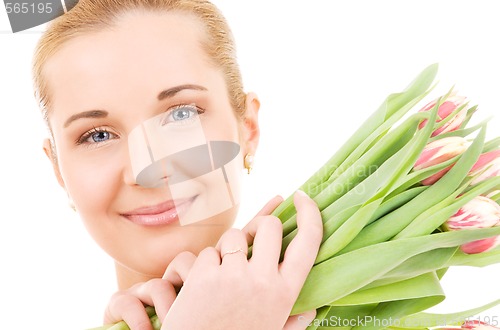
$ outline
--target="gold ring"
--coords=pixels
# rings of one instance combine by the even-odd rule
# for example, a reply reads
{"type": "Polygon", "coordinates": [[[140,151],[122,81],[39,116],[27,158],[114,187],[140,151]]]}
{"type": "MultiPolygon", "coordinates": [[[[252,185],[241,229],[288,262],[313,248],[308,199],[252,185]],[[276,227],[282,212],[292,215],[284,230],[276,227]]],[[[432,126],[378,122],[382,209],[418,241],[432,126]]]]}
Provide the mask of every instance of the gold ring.
{"type": "Polygon", "coordinates": [[[230,254],[234,254],[240,252],[246,255],[246,254],[242,248],[237,248],[239,249],[230,250],[225,252],[221,254],[221,258],[222,258],[226,255],[230,254]]]}

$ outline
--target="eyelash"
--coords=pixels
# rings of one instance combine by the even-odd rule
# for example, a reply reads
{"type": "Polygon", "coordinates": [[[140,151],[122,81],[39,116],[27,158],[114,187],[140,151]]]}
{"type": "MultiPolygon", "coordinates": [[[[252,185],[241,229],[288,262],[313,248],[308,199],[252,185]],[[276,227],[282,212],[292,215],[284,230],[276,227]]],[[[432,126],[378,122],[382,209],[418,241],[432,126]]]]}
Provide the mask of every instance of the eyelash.
{"type": "MultiPolygon", "coordinates": [[[[77,139],[76,144],[79,145],[87,145],[89,146],[94,145],[98,145],[107,142],[112,139],[116,139],[118,136],[117,134],[110,131],[106,128],[98,128],[94,127],[85,133],[77,139]],[[94,133],[107,133],[115,137],[109,139],[109,140],[102,142],[88,142],[87,140],[91,138],[94,133]]],[[[165,112],[166,116],[162,119],[161,124],[166,126],[165,120],[170,116],[173,111],[178,110],[182,108],[189,108],[193,111],[196,111],[196,114],[199,115],[205,113],[205,109],[200,107],[195,104],[178,104],[168,108],[165,112]]],[[[177,121],[176,125],[181,125],[189,122],[192,117],[184,120],[177,121]]]]}
{"type": "Polygon", "coordinates": [[[112,132],[105,128],[99,128],[93,127],[93,128],[82,135],[76,142],[77,145],[95,145],[105,143],[108,141],[102,142],[88,142],[87,140],[92,137],[93,134],[98,133],[107,133],[115,137],[109,139],[115,139],[118,135],[112,132]]]}
{"type": "MultiPolygon", "coordinates": [[[[160,122],[161,125],[167,125],[166,121],[169,116],[175,111],[183,108],[187,108],[191,110],[196,112],[196,115],[202,115],[205,111],[206,110],[200,107],[195,104],[178,104],[171,107],[166,110],[165,115],[160,122]]],[[[184,120],[180,120],[175,123],[177,125],[187,124],[193,118],[191,117],[188,118],[184,120]]]]}

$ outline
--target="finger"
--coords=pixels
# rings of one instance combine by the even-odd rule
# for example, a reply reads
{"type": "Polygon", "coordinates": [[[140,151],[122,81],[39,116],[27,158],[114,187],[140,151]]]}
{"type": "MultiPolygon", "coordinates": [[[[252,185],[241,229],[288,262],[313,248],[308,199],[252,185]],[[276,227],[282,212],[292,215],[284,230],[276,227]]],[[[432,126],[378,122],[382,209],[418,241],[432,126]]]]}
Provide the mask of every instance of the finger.
{"type": "Polygon", "coordinates": [[[208,271],[209,267],[213,267],[214,266],[219,267],[221,263],[221,258],[219,250],[213,247],[207,247],[200,252],[191,269],[191,270],[186,279],[185,282],[188,280],[192,273],[196,274],[199,272],[204,272],[208,271]]]}
{"type": "Polygon", "coordinates": [[[312,322],[314,319],[316,315],[316,310],[312,310],[312,311],[305,312],[301,314],[290,316],[285,324],[283,328],[283,330],[303,330],[307,328],[312,322]]]}
{"type": "Polygon", "coordinates": [[[269,215],[283,202],[283,198],[281,196],[277,195],[267,202],[264,206],[255,216],[256,217],[260,216],[269,215]]]}
{"type": "Polygon", "coordinates": [[[175,288],[180,288],[186,280],[188,275],[196,260],[196,256],[192,252],[188,251],[184,251],[179,254],[171,261],[166,270],[162,278],[166,280],[172,284],[175,288]]]}
{"type": "Polygon", "coordinates": [[[147,305],[154,306],[157,315],[160,320],[163,320],[166,316],[168,311],[174,302],[177,295],[175,289],[171,283],[166,280],[162,279],[154,279],[147,282],[141,286],[134,292],[139,299],[147,304],[147,305]]]}
{"type": "Polygon", "coordinates": [[[253,244],[252,256],[250,260],[250,263],[263,272],[267,274],[274,272],[277,272],[280,257],[283,231],[281,222],[277,217],[271,216],[263,216],[259,217],[255,227],[249,228],[256,231],[255,233],[251,232],[249,234],[255,237],[253,244]]]}
{"type": "Polygon", "coordinates": [[[128,325],[131,330],[153,330],[150,320],[143,304],[138,298],[130,295],[121,294],[116,296],[108,306],[105,313],[104,320],[104,324],[111,324],[119,322],[123,320],[128,325]]]}
{"type": "Polygon", "coordinates": [[[245,235],[248,245],[253,245],[254,237],[258,226],[262,216],[270,215],[283,200],[283,198],[278,195],[271,199],[256,215],[242,230],[245,235]]]}
{"type": "Polygon", "coordinates": [[[222,262],[221,265],[229,264],[233,266],[243,265],[248,263],[247,259],[248,247],[245,236],[242,231],[234,228],[231,228],[224,233],[217,244],[216,248],[220,253],[222,262]]]}
{"type": "Polygon", "coordinates": [[[295,290],[294,294],[298,295],[309,272],[313,265],[318,252],[319,247],[322,241],[323,225],[320,212],[315,202],[311,199],[302,191],[297,191],[294,196],[294,203],[297,210],[297,224],[298,230],[297,234],[287,248],[284,255],[283,261],[280,265],[280,272],[289,285],[290,289],[295,290]]]}

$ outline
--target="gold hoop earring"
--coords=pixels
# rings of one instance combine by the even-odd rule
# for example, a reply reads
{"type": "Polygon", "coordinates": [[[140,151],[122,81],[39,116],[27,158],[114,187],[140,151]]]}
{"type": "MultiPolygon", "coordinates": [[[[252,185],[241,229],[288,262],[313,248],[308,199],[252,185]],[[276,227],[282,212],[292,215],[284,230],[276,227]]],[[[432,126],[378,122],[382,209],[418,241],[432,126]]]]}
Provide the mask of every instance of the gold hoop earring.
{"type": "Polygon", "coordinates": [[[69,195],[68,193],[68,205],[75,213],[76,211],[76,207],[72,199],[69,195]]]}
{"type": "Polygon", "coordinates": [[[76,212],[76,208],[73,202],[70,201],[68,204],[71,209],[75,212],[76,212]]]}
{"type": "Polygon", "coordinates": [[[254,160],[253,155],[252,155],[249,153],[247,153],[244,158],[244,166],[247,170],[247,172],[249,175],[253,167],[253,162],[254,160]]]}

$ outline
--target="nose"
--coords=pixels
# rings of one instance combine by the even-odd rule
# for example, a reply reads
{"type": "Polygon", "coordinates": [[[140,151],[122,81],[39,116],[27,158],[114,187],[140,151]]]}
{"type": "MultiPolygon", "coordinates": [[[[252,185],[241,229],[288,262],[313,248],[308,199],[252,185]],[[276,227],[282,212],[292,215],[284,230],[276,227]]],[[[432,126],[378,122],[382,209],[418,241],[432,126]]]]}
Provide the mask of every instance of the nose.
{"type": "MultiPolygon", "coordinates": [[[[167,179],[169,184],[175,184],[201,176],[210,172],[218,168],[222,168],[233,159],[236,157],[240,149],[238,144],[228,141],[211,141],[208,143],[185,149],[158,159],[151,158],[151,161],[138,170],[137,165],[134,179],[137,184],[147,188],[155,188],[165,184],[165,179],[167,179]]],[[[132,163],[139,163],[136,161],[132,161],[132,163]]]]}
{"type": "Polygon", "coordinates": [[[188,128],[158,124],[157,118],[153,117],[135,128],[128,134],[128,146],[133,178],[129,178],[129,182],[133,182],[146,188],[154,188],[165,184],[166,178],[169,184],[175,184],[201,176],[223,166],[236,157],[240,150],[239,145],[230,141],[207,141],[204,132],[203,127],[200,122],[190,123],[188,128]]]}
{"type": "Polygon", "coordinates": [[[212,163],[208,147],[208,144],[201,145],[182,150],[153,161],[139,172],[136,177],[137,184],[147,188],[153,188],[165,183],[165,178],[167,178],[169,184],[176,184],[190,179],[195,178],[212,171],[212,163]]]}
{"type": "Polygon", "coordinates": [[[177,142],[172,138],[176,135],[165,134],[165,130],[154,125],[140,125],[129,133],[128,138],[128,145],[131,169],[127,179],[129,184],[136,184],[146,188],[156,188],[165,185],[167,181],[170,184],[181,182],[209,172],[211,168],[211,163],[207,144],[187,148],[187,150],[179,149],[177,142]]]}

